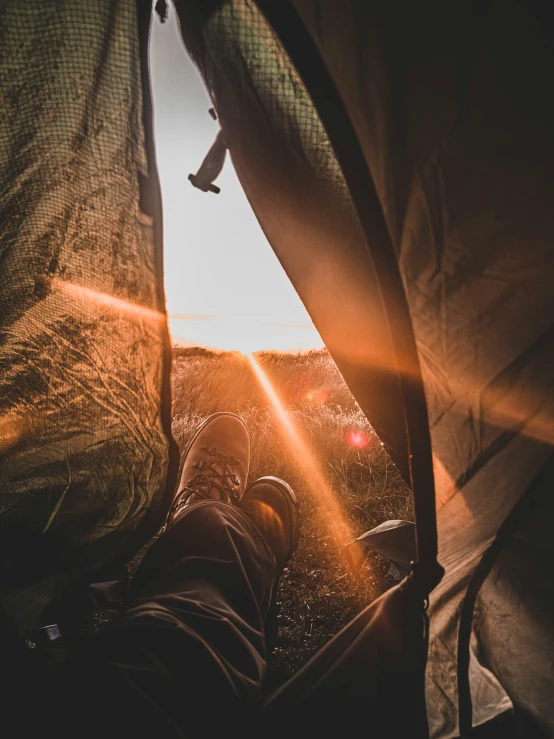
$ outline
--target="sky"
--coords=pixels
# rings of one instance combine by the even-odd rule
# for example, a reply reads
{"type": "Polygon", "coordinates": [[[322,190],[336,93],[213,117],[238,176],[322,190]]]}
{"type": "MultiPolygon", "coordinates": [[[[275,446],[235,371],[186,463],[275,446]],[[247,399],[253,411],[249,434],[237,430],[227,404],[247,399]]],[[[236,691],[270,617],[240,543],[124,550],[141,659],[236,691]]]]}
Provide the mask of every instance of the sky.
{"type": "Polygon", "coordinates": [[[155,145],[163,198],[165,259],[165,284],[171,334],[175,343],[249,352],[262,349],[295,350],[321,347],[322,343],[304,307],[265,238],[238,181],[229,156],[217,181],[221,194],[205,193],[193,187],[188,180],[189,173],[195,173],[212,144],[220,126],[207,112],[212,104],[198,72],[185,50],[180,37],[174,11],[170,5],[169,19],[162,25],[155,15],[151,37],[150,60],[154,108],[155,145]]]}

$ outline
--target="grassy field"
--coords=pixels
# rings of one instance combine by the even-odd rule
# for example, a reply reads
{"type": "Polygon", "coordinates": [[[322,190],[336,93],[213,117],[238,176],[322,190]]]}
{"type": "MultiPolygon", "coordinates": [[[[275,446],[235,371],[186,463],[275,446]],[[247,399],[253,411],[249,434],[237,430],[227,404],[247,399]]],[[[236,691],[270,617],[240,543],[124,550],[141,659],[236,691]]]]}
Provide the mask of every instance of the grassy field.
{"type": "Polygon", "coordinates": [[[256,360],[272,383],[295,426],[306,443],[306,450],[291,444],[278,415],[256,377],[248,359],[239,354],[175,347],[173,433],[182,451],[198,426],[208,415],[218,411],[233,411],[244,419],[250,431],[252,442],[252,456],[249,483],[264,475],[274,475],[288,481],[297,493],[301,508],[301,534],[299,546],[281,581],[279,631],[272,667],[274,682],[279,682],[289,676],[348,621],[383,591],[388,562],[378,555],[370,555],[359,576],[351,573],[344,558],[344,530],[338,526],[336,509],[314,487],[313,465],[315,461],[339,505],[352,536],[356,536],[386,520],[396,518],[413,519],[411,496],[405,484],[353,399],[327,352],[323,350],[297,354],[257,353],[256,360]]]}

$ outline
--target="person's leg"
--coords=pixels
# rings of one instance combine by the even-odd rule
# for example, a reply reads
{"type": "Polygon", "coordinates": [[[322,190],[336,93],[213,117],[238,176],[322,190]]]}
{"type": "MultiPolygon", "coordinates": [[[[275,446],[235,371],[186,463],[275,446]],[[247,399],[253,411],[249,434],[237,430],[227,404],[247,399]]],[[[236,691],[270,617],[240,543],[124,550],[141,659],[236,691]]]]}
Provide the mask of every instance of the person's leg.
{"type": "Polygon", "coordinates": [[[149,736],[162,737],[215,736],[220,729],[243,723],[260,702],[262,678],[265,670],[264,620],[270,595],[275,559],[259,532],[243,512],[224,502],[207,500],[195,503],[159,538],[147,553],[125,607],[116,622],[90,642],[68,670],[75,702],[90,715],[92,695],[98,712],[89,728],[92,736],[102,729],[105,736],[149,736]]]}
{"type": "Polygon", "coordinates": [[[278,575],[296,545],[298,527],[296,498],[286,484],[271,477],[257,482],[244,494],[247,466],[243,423],[229,414],[219,414],[200,429],[187,453],[181,484],[169,517],[169,526],[148,551],[136,575],[127,602],[117,621],[88,643],[67,668],[64,701],[71,706],[65,725],[84,736],[145,736],[154,737],[215,736],[222,730],[239,727],[244,734],[251,714],[259,708],[265,663],[264,622],[278,575]]]}

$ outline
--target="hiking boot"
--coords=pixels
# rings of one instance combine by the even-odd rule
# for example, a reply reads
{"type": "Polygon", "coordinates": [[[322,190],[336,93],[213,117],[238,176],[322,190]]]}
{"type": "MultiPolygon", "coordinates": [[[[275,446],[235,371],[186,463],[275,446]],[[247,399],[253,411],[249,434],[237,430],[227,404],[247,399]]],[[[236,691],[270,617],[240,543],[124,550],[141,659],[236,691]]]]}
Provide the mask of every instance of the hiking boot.
{"type": "Polygon", "coordinates": [[[289,485],[276,477],[268,476],[259,479],[246,491],[239,506],[241,510],[245,512],[260,531],[276,559],[276,580],[296,548],[299,536],[299,526],[298,503],[295,493],[289,485]]]}
{"type": "Polygon", "coordinates": [[[265,644],[267,659],[270,660],[278,635],[279,603],[277,596],[280,577],[286,564],[296,549],[299,537],[299,524],[298,503],[295,493],[287,483],[275,477],[267,476],[256,481],[245,493],[239,507],[257,527],[275,557],[275,565],[270,579],[268,592],[260,604],[260,611],[264,620],[265,644]]]}
{"type": "Polygon", "coordinates": [[[211,416],[203,422],[196,432],[186,451],[180,485],[168,514],[166,526],[173,524],[188,506],[203,499],[221,500],[234,505],[239,503],[244,494],[250,463],[250,441],[246,425],[240,417],[232,413],[222,412],[211,416]]]}

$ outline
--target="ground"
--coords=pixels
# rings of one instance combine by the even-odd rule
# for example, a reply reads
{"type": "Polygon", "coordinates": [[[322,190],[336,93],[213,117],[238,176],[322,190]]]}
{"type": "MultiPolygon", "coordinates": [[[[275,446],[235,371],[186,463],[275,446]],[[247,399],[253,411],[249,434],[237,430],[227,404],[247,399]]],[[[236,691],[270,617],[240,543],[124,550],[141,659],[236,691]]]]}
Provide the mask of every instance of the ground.
{"type": "Polygon", "coordinates": [[[238,413],[248,425],[252,441],[252,458],[249,482],[269,473],[290,483],[298,495],[301,508],[301,534],[298,549],[281,579],[279,630],[273,657],[272,675],[276,683],[288,677],[348,621],[384,590],[388,562],[378,555],[370,555],[358,575],[353,574],[346,561],[344,547],[350,537],[357,536],[385,520],[397,518],[413,519],[411,494],[351,395],[326,350],[294,354],[265,352],[254,355],[257,363],[274,388],[298,434],[292,443],[281,417],[254,373],[251,363],[244,355],[175,347],[174,378],[173,434],[183,452],[198,425],[209,415],[220,410],[238,413]]]}

